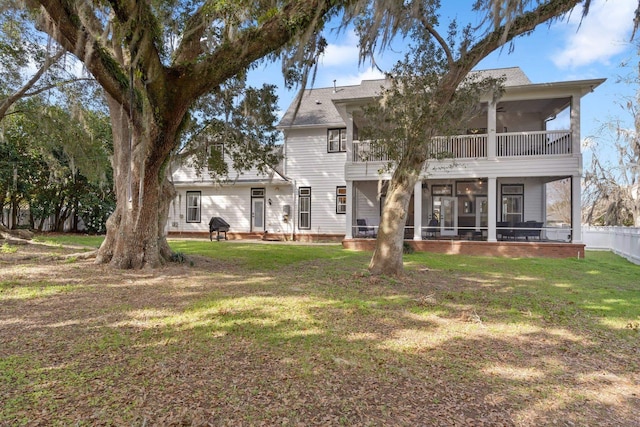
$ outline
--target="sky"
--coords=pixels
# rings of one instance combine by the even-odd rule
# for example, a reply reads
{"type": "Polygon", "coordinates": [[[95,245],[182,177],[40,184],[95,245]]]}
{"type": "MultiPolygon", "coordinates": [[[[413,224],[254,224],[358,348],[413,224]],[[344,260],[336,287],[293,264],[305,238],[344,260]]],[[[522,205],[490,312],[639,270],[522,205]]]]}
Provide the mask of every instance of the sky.
{"type": "MultiPolygon", "coordinates": [[[[550,26],[545,24],[538,26],[532,34],[518,38],[514,41],[512,51],[507,47],[490,55],[482,61],[476,69],[502,68],[519,66],[533,83],[539,83],[600,78],[607,78],[606,82],[581,99],[581,134],[583,139],[603,134],[598,130],[613,117],[625,119],[631,124],[630,117],[618,104],[627,98],[635,96],[637,87],[619,82],[621,76],[633,76],[637,69],[638,59],[637,50],[630,41],[634,13],[639,0],[593,0],[588,16],[582,19],[582,6],[578,6],[569,17],[550,26]],[[630,66],[620,67],[626,61],[630,66]]],[[[329,44],[319,63],[316,77],[313,87],[331,87],[335,78],[337,86],[359,84],[362,80],[382,78],[382,73],[367,67],[359,67],[357,41],[355,34],[347,31],[337,35],[331,32],[327,33],[329,44]]],[[[466,22],[475,23],[476,16],[470,13],[472,0],[442,2],[446,5],[441,10],[441,23],[456,17],[460,23],[466,22]]],[[[257,70],[262,79],[279,87],[284,87],[279,65],[257,70]]],[[[295,97],[296,90],[279,89],[279,106],[283,113],[295,97]]],[[[384,70],[388,70],[398,58],[398,54],[389,53],[375,59],[384,70]]],[[[396,43],[401,50],[403,43],[396,43]]]]}

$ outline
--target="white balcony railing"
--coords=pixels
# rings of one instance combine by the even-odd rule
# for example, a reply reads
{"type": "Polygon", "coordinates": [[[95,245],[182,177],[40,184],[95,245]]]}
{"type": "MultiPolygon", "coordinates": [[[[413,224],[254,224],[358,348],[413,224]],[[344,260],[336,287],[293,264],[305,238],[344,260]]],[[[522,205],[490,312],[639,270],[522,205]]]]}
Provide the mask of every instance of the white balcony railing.
{"type": "MultiPolygon", "coordinates": [[[[572,148],[571,132],[566,130],[514,132],[496,134],[496,144],[495,153],[489,152],[488,135],[484,134],[445,136],[433,137],[430,148],[430,158],[475,159],[488,157],[492,155],[496,157],[537,156],[572,154],[572,148]]],[[[385,162],[390,160],[383,148],[369,142],[370,141],[353,141],[352,162],[372,162],[376,161],[385,162]]]]}
{"type": "Polygon", "coordinates": [[[567,130],[556,130],[554,131],[512,132],[508,133],[497,134],[497,157],[553,155],[572,154],[572,145],[571,132],[567,130]]]}

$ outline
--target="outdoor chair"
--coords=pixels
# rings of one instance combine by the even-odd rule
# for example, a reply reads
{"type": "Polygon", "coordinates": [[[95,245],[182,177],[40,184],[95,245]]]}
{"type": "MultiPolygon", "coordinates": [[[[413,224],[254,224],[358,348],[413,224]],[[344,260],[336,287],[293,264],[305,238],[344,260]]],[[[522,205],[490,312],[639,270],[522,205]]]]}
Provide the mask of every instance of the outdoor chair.
{"type": "Polygon", "coordinates": [[[423,239],[427,239],[431,238],[435,239],[439,228],[439,221],[436,219],[431,219],[428,224],[427,228],[424,231],[423,239]]]}
{"type": "Polygon", "coordinates": [[[500,240],[506,240],[504,239],[514,238],[515,240],[515,233],[512,224],[509,222],[505,221],[503,222],[497,222],[496,225],[496,236],[500,236],[500,240]]]}
{"type": "Polygon", "coordinates": [[[366,219],[356,219],[357,229],[356,237],[376,237],[377,233],[375,228],[367,225],[366,219]]]}
{"type": "Polygon", "coordinates": [[[541,231],[543,224],[542,222],[532,221],[528,221],[522,222],[516,224],[514,229],[515,233],[514,238],[519,238],[523,237],[527,240],[529,240],[529,237],[536,238],[540,241],[541,235],[541,231]]]}

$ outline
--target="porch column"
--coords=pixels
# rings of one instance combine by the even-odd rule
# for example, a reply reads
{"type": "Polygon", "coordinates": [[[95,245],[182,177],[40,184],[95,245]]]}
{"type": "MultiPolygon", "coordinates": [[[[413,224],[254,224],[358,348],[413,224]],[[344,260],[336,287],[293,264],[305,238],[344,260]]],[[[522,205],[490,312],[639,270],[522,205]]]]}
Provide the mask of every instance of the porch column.
{"type": "Polygon", "coordinates": [[[575,94],[571,97],[570,114],[571,143],[572,156],[580,158],[579,168],[582,173],[582,156],[580,142],[581,135],[580,132],[580,99],[581,99],[579,94],[575,94]]]}
{"type": "Polygon", "coordinates": [[[580,102],[581,98],[580,94],[573,94],[571,98],[570,115],[570,119],[572,151],[572,156],[578,158],[578,174],[571,176],[571,225],[572,229],[571,240],[572,243],[582,243],[581,216],[581,177],[583,170],[582,156],[580,144],[580,102]]]}
{"type": "Polygon", "coordinates": [[[496,242],[497,240],[496,228],[497,216],[497,178],[493,177],[488,177],[488,198],[487,215],[488,229],[487,242],[496,242]]]}
{"type": "Polygon", "coordinates": [[[581,175],[575,175],[571,177],[571,222],[572,232],[571,243],[582,243],[581,214],[581,175]]]}
{"type": "Polygon", "coordinates": [[[414,240],[422,240],[422,180],[418,180],[414,186],[414,240]]]}
{"type": "Polygon", "coordinates": [[[353,132],[354,128],[353,123],[353,116],[352,112],[347,112],[348,118],[346,125],[347,136],[346,139],[346,159],[345,166],[353,162],[353,132]]]}
{"type": "Polygon", "coordinates": [[[353,239],[353,221],[354,211],[353,213],[354,205],[354,200],[353,181],[347,179],[346,184],[346,211],[345,220],[346,226],[345,235],[345,239],[353,239]]]}
{"type": "Polygon", "coordinates": [[[487,115],[487,130],[488,134],[487,141],[487,158],[490,160],[495,160],[497,156],[497,146],[496,129],[497,125],[496,108],[496,102],[492,100],[488,102],[487,115]]]}

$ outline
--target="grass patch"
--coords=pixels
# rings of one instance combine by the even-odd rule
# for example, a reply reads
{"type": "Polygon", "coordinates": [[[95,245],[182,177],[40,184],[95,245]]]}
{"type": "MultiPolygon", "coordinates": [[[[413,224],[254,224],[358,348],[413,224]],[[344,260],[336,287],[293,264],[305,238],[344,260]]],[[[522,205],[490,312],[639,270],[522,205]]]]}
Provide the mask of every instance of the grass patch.
{"type": "Polygon", "coordinates": [[[63,233],[65,234],[45,235],[36,236],[33,240],[36,242],[52,245],[58,245],[83,246],[91,248],[99,248],[104,239],[104,236],[92,236],[77,234],[73,234],[63,233]]]}
{"type": "Polygon", "coordinates": [[[9,245],[8,243],[3,243],[1,247],[0,245],[0,253],[5,254],[11,254],[16,252],[17,251],[17,247],[9,245]]]}
{"type": "Polygon", "coordinates": [[[200,255],[218,260],[235,263],[251,270],[271,270],[308,261],[327,259],[344,260],[350,258],[348,252],[342,249],[341,245],[293,245],[266,244],[251,242],[217,242],[186,240],[169,240],[169,245],[175,252],[188,255],[200,255]]]}
{"type": "Polygon", "coordinates": [[[63,284],[55,284],[44,282],[25,283],[17,281],[0,281],[0,301],[23,299],[43,298],[57,294],[70,292],[74,290],[78,287],[77,285],[63,284]]]}
{"type": "Polygon", "coordinates": [[[513,259],[415,253],[405,255],[406,275],[396,278],[370,276],[365,270],[370,253],[346,251],[338,245],[301,245],[171,240],[171,247],[179,254],[204,256],[213,262],[196,259],[192,267],[175,262],[155,271],[118,271],[83,260],[42,265],[31,260],[15,266],[8,264],[0,271],[0,392],[6,403],[0,409],[0,424],[92,425],[469,425],[550,425],[558,419],[576,425],[636,425],[637,417],[638,375],[637,348],[640,337],[640,268],[610,253],[587,253],[587,260],[513,259]]]}

